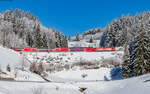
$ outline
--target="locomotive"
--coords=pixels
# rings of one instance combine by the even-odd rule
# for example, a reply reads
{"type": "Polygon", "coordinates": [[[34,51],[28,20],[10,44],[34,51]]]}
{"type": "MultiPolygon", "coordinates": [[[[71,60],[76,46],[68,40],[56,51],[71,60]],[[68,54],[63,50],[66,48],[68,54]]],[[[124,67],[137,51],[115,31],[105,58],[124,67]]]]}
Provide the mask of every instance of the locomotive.
{"type": "Polygon", "coordinates": [[[43,49],[31,48],[17,49],[11,49],[18,52],[23,52],[21,51],[28,52],[85,52],[83,51],[88,52],[94,52],[107,51],[118,51],[115,47],[109,48],[101,48],[91,47],[88,47],[84,48],[61,48],[47,49],[43,49]]]}

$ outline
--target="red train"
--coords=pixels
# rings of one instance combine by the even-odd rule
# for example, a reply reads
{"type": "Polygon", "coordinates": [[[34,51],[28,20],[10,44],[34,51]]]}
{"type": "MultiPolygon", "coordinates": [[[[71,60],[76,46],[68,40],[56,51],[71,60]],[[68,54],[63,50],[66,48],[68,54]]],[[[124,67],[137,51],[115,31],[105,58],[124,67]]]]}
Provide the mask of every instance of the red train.
{"type": "Polygon", "coordinates": [[[80,52],[81,50],[81,52],[85,51],[88,52],[92,52],[105,51],[117,51],[116,48],[112,47],[113,48],[98,48],[92,47],[89,47],[85,48],[62,48],[48,49],[43,49],[31,48],[17,49],[11,49],[18,52],[24,51],[25,52],[80,52]]]}

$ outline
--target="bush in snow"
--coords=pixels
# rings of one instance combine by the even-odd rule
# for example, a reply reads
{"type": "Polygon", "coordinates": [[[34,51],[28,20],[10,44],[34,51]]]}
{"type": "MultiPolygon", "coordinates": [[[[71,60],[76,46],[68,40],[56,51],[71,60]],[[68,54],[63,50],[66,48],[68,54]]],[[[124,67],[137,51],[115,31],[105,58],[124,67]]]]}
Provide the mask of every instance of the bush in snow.
{"type": "Polygon", "coordinates": [[[9,73],[11,70],[9,63],[6,68],[6,69],[9,73]]]}
{"type": "Polygon", "coordinates": [[[44,67],[43,63],[40,63],[38,66],[38,71],[41,73],[45,71],[45,67],[44,67]]]}
{"type": "Polygon", "coordinates": [[[107,59],[103,59],[101,66],[108,67],[115,67],[120,66],[121,60],[114,58],[105,58],[107,59]]]}
{"type": "Polygon", "coordinates": [[[37,64],[36,63],[32,63],[30,66],[29,70],[32,72],[36,73],[38,71],[37,64]]]}
{"type": "Polygon", "coordinates": [[[87,74],[83,74],[81,75],[83,79],[84,78],[88,76],[87,74]]]}

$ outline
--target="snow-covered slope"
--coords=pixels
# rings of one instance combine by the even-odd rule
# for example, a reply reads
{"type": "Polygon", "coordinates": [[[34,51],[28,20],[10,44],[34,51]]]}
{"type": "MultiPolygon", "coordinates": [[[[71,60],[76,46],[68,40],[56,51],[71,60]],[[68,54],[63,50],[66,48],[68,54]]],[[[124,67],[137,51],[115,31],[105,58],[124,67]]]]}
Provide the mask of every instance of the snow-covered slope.
{"type": "Polygon", "coordinates": [[[76,37],[71,37],[70,41],[68,41],[68,47],[99,47],[101,37],[103,34],[104,30],[100,28],[94,28],[96,29],[91,29],[85,32],[81,35],[79,35],[79,37],[80,41],[75,41],[76,39],[76,37]],[[91,43],[89,42],[92,37],[93,42],[91,43]]]}
{"type": "Polygon", "coordinates": [[[73,81],[78,82],[78,81],[80,82],[93,81],[97,81],[102,80],[102,81],[106,80],[107,77],[107,80],[111,80],[111,75],[110,73],[111,69],[109,68],[99,68],[101,69],[97,69],[83,70],[66,70],[62,71],[49,74],[49,77],[48,78],[53,81],[62,82],[73,82],[71,81],[75,82],[73,81]]]}
{"type": "MultiPolygon", "coordinates": [[[[37,94],[37,93],[34,92],[38,92],[38,94],[65,94],[149,94],[150,90],[150,81],[146,82],[146,80],[150,80],[150,74],[148,74],[138,77],[122,80],[111,80],[111,69],[109,68],[88,69],[82,69],[84,70],[77,69],[67,70],[63,70],[59,72],[54,72],[49,74],[48,77],[50,80],[55,81],[49,83],[44,81],[42,78],[37,75],[32,73],[26,67],[24,70],[20,70],[18,66],[20,66],[20,56],[18,53],[14,52],[13,51],[6,48],[0,47],[0,51],[1,55],[0,56],[1,64],[2,68],[6,69],[5,68],[9,63],[11,67],[16,67],[17,65],[17,72],[16,70],[12,70],[11,72],[6,72],[9,76],[13,77],[14,75],[13,73],[16,71],[17,74],[15,78],[16,81],[0,81],[0,94],[37,94]],[[83,88],[87,89],[83,92],[82,90],[83,88]]],[[[80,57],[85,58],[83,59],[89,58],[86,60],[94,60],[93,58],[97,59],[98,60],[102,60],[102,58],[118,57],[122,52],[116,53],[117,52],[109,53],[104,53],[106,52],[98,53],[88,53],[81,52],[77,53],[65,53],[67,54],[61,53],[43,53],[37,54],[37,56],[42,57],[46,55],[47,56],[51,56],[58,57],[62,60],[60,64],[67,64],[69,63],[74,64],[76,60],[80,57]],[[70,57],[69,62],[64,62],[69,58],[70,57]],[[73,58],[71,60],[71,57],[75,57],[73,58]]],[[[32,58],[30,53],[30,55],[30,61],[32,58]]]]}
{"type": "Polygon", "coordinates": [[[15,66],[19,65],[21,61],[21,55],[20,57],[19,53],[15,52],[14,51],[10,49],[4,48],[0,46],[0,65],[2,69],[6,69],[6,67],[8,64],[12,67],[10,68],[15,68],[15,66]]]}
{"type": "Polygon", "coordinates": [[[37,94],[33,92],[41,92],[39,93],[38,94],[61,94],[59,93],[64,94],[149,94],[150,90],[150,82],[144,82],[145,80],[150,79],[150,74],[149,74],[141,76],[124,80],[110,81],[90,82],[79,82],[72,83],[74,82],[68,83],[45,83],[27,82],[14,82],[0,81],[0,94],[37,94]],[[86,88],[86,90],[82,92],[81,93],[80,88],[86,88]]]}
{"type": "Polygon", "coordinates": [[[93,40],[93,43],[89,43],[88,41],[84,39],[85,40],[75,41],[68,41],[68,46],[69,48],[74,47],[78,47],[76,48],[80,47],[78,48],[83,47],[97,47],[98,49],[100,40],[93,40]]]}
{"type": "Polygon", "coordinates": [[[0,46],[0,54],[1,52],[0,57],[0,64],[1,68],[0,69],[1,69],[0,74],[0,77],[5,78],[14,78],[12,79],[17,80],[26,81],[24,80],[31,81],[44,81],[41,77],[35,74],[31,73],[28,69],[29,68],[24,68],[22,71],[22,57],[19,53],[15,52],[14,51],[10,49],[4,48],[0,46]],[[7,71],[6,68],[8,65],[9,64],[10,66],[10,72],[7,71]],[[2,70],[3,73],[1,73],[2,70]]]}

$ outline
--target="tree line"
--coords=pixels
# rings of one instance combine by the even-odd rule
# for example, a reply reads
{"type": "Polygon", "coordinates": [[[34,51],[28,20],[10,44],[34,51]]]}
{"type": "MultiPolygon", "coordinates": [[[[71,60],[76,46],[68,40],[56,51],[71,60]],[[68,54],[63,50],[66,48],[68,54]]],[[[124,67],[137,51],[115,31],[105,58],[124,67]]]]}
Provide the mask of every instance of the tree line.
{"type": "Polygon", "coordinates": [[[6,47],[11,48],[23,48],[28,47],[43,48],[47,48],[64,47],[68,47],[68,41],[67,37],[60,32],[56,30],[44,27],[40,22],[40,19],[29,12],[27,11],[25,12],[19,9],[14,9],[16,10],[10,9],[12,10],[6,10],[6,11],[1,13],[0,16],[0,44],[6,47]]]}

